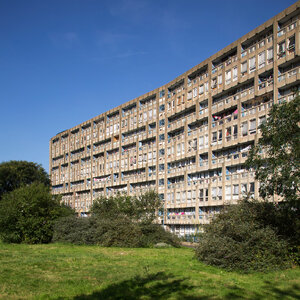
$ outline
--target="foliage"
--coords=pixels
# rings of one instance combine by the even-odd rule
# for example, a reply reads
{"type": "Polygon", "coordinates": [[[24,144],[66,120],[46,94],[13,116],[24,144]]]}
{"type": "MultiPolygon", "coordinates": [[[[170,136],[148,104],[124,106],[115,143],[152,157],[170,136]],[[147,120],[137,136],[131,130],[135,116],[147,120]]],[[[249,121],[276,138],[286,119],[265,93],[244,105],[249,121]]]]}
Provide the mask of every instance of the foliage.
{"type": "Polygon", "coordinates": [[[50,180],[48,175],[41,165],[37,164],[33,162],[21,161],[9,161],[0,163],[0,200],[4,193],[10,192],[24,185],[28,185],[34,182],[38,182],[50,187],[50,180]]]}
{"type": "Polygon", "coordinates": [[[141,224],[140,228],[142,232],[141,243],[143,247],[152,246],[158,243],[165,243],[174,247],[179,247],[180,245],[180,239],[176,236],[170,232],[165,230],[161,225],[157,224],[141,224]]]}
{"type": "Polygon", "coordinates": [[[111,219],[116,218],[121,216],[125,216],[133,220],[144,223],[150,223],[154,221],[156,214],[160,207],[160,200],[157,194],[153,191],[150,191],[138,197],[134,197],[120,194],[114,197],[110,197],[108,198],[102,197],[93,203],[92,210],[91,208],[92,215],[96,215],[102,218],[111,219]]]}
{"type": "Polygon", "coordinates": [[[288,253],[288,248],[289,234],[284,238],[278,234],[284,234],[284,230],[282,224],[278,224],[277,216],[281,216],[280,220],[285,221],[281,210],[276,208],[272,203],[253,201],[246,199],[237,204],[225,207],[216,218],[214,218],[210,224],[206,226],[205,231],[200,237],[199,245],[196,250],[196,255],[198,259],[208,264],[217,266],[231,270],[240,270],[244,271],[257,270],[263,271],[288,267],[290,264],[290,259],[288,253]]]}
{"type": "Polygon", "coordinates": [[[9,193],[4,194],[0,203],[0,236],[4,242],[8,242],[19,243],[23,242],[32,244],[39,243],[47,243],[51,241],[53,232],[53,222],[56,218],[74,213],[72,210],[60,204],[59,198],[51,195],[48,187],[40,183],[34,183],[30,185],[21,187],[9,193]]]}
{"type": "Polygon", "coordinates": [[[260,126],[262,135],[257,144],[251,151],[247,163],[248,166],[255,169],[256,179],[260,181],[260,196],[265,199],[276,194],[282,197],[287,201],[293,202],[293,205],[299,206],[300,194],[300,130],[299,126],[300,122],[300,96],[296,96],[294,100],[280,105],[274,105],[270,111],[269,115],[266,122],[260,126]]]}
{"type": "Polygon", "coordinates": [[[105,198],[101,198],[93,204],[91,217],[82,219],[72,217],[58,220],[56,223],[53,241],[68,242],[76,244],[96,244],[109,247],[151,247],[159,242],[164,242],[174,246],[179,246],[179,239],[172,234],[164,230],[160,225],[152,223],[155,217],[155,211],[159,210],[160,204],[159,199],[156,193],[149,192],[139,197],[132,197],[123,195],[119,195],[115,197],[105,198]]]}
{"type": "Polygon", "coordinates": [[[138,223],[134,222],[129,218],[125,216],[119,216],[112,219],[102,219],[98,217],[97,222],[97,230],[96,228],[97,236],[97,243],[102,246],[107,247],[141,247],[146,246],[141,243],[142,232],[138,223]]]}
{"type": "Polygon", "coordinates": [[[187,248],[167,248],[163,249],[131,248],[107,248],[95,246],[60,244],[27,245],[23,244],[6,244],[0,243],[0,263],[2,267],[0,273],[1,299],[161,299],[300,299],[300,268],[264,273],[253,272],[249,274],[242,274],[235,272],[228,272],[218,268],[205,265],[194,258],[194,250],[187,248]]]}
{"type": "Polygon", "coordinates": [[[95,239],[96,235],[94,223],[92,218],[79,218],[74,215],[64,217],[58,218],[55,222],[54,227],[54,231],[52,241],[55,242],[59,241],[59,242],[76,244],[79,245],[85,244],[90,245],[97,243],[95,239]]]}

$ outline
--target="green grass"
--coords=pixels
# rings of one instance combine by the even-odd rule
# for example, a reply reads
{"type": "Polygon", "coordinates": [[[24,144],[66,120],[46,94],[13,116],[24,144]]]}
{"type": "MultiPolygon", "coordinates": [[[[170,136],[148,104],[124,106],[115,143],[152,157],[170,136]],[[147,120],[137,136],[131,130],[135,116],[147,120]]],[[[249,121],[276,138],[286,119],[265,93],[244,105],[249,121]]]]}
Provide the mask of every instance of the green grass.
{"type": "Polygon", "coordinates": [[[77,246],[57,244],[41,245],[10,245],[0,243],[0,299],[7,299],[293,299],[300,298],[300,272],[299,268],[265,274],[261,273],[241,274],[234,272],[227,272],[217,268],[206,266],[195,259],[193,250],[187,248],[173,249],[138,249],[116,248],[103,248],[95,246],[77,246]]]}

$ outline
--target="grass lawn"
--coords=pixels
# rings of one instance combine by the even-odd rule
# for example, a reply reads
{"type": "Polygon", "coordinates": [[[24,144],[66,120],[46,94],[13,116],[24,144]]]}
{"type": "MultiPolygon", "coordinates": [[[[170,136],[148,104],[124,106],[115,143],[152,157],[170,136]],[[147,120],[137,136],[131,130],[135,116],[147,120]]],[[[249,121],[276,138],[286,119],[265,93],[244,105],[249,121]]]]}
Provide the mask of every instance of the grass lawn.
{"type": "Polygon", "coordinates": [[[216,268],[206,266],[195,259],[193,250],[188,248],[154,249],[104,248],[94,246],[77,246],[57,244],[41,245],[10,245],[0,243],[0,261],[1,265],[0,278],[0,299],[7,299],[300,299],[300,269],[298,268],[264,274],[260,273],[244,274],[229,272],[216,268]]]}

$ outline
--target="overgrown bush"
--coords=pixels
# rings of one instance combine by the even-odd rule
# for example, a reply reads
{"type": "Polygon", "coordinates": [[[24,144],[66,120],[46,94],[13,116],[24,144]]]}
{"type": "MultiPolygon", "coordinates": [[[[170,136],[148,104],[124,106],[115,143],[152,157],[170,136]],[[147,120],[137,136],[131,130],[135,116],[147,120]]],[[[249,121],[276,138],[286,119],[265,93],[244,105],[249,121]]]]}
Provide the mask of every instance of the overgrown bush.
{"type": "Polygon", "coordinates": [[[198,259],[208,264],[217,266],[232,270],[241,270],[245,271],[256,270],[265,271],[269,270],[287,268],[290,264],[290,259],[288,251],[290,238],[290,234],[283,235],[285,223],[278,224],[278,218],[282,221],[284,220],[282,210],[278,208],[272,203],[252,201],[246,199],[235,205],[226,206],[216,218],[205,228],[205,232],[200,236],[199,245],[196,250],[196,255],[198,259]]]}
{"type": "Polygon", "coordinates": [[[70,243],[79,245],[82,244],[96,244],[96,232],[94,224],[94,220],[90,218],[79,218],[74,215],[69,216],[57,219],[54,225],[54,232],[52,241],[57,242],[70,243]]]}
{"type": "Polygon", "coordinates": [[[51,195],[49,187],[42,184],[34,183],[30,185],[21,187],[3,195],[0,204],[0,237],[4,242],[21,243],[21,242],[33,244],[40,243],[47,243],[52,240],[54,220],[60,217],[75,213],[69,208],[60,204],[59,198],[51,195]]]}
{"type": "Polygon", "coordinates": [[[105,198],[101,198],[93,204],[91,212],[91,217],[87,218],[69,218],[61,219],[56,222],[53,241],[66,242],[77,244],[97,244],[103,246],[109,247],[113,246],[118,247],[151,247],[160,242],[163,242],[173,246],[179,246],[179,239],[171,233],[167,232],[159,225],[153,223],[155,216],[155,212],[159,207],[159,199],[156,193],[150,192],[138,198],[129,196],[119,195],[115,197],[105,198]]]}
{"type": "Polygon", "coordinates": [[[142,247],[150,247],[158,243],[165,243],[174,247],[179,247],[180,245],[180,239],[176,236],[170,232],[165,230],[161,225],[157,224],[141,224],[140,227],[142,232],[141,243],[142,247]]]}

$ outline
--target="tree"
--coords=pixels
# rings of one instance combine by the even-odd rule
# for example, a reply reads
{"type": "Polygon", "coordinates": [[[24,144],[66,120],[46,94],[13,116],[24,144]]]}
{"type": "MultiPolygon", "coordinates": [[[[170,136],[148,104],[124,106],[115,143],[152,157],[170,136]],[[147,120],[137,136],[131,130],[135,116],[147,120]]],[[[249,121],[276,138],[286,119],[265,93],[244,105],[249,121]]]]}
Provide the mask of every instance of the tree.
{"type": "Polygon", "coordinates": [[[299,205],[300,189],[300,130],[299,126],[300,122],[300,96],[296,96],[295,99],[287,103],[279,104],[272,107],[265,123],[260,126],[261,133],[262,135],[257,144],[251,151],[246,163],[250,168],[254,168],[256,178],[260,183],[259,193],[262,198],[266,199],[276,194],[280,196],[285,200],[293,203],[293,205],[299,205]]]}
{"type": "Polygon", "coordinates": [[[21,161],[10,161],[8,162],[4,162],[0,164],[0,200],[3,194],[10,192],[24,185],[28,185],[34,182],[38,182],[50,187],[50,180],[48,175],[41,165],[33,162],[21,161]]]}
{"type": "Polygon", "coordinates": [[[32,183],[31,185],[23,186],[3,195],[0,204],[0,237],[5,242],[10,242],[19,243],[23,242],[32,244],[41,243],[47,243],[51,241],[53,233],[53,228],[54,220],[60,217],[74,214],[73,210],[65,206],[60,204],[60,198],[52,196],[48,187],[40,183],[32,183]]]}

